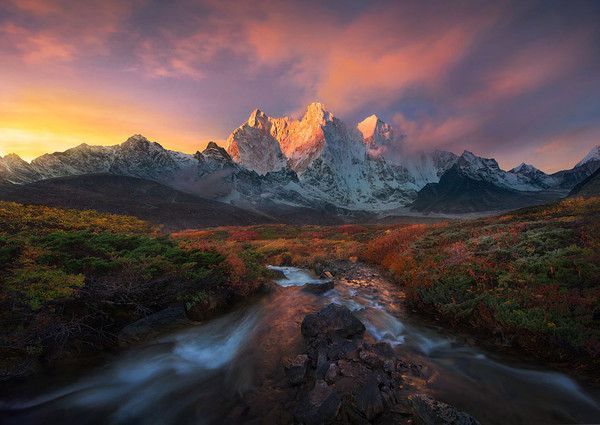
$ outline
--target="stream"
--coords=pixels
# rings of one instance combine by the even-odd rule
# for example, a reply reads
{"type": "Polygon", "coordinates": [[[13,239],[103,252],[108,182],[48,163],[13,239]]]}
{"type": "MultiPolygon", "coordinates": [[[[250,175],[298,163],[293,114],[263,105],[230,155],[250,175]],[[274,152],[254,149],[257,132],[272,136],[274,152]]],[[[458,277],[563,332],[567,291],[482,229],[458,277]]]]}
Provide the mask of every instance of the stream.
{"type": "Polygon", "coordinates": [[[583,388],[567,375],[526,365],[468,344],[443,329],[427,324],[404,309],[402,292],[371,268],[357,264],[345,277],[336,280],[335,288],[320,294],[305,290],[305,286],[325,283],[306,270],[290,267],[271,267],[286,276],[278,280],[276,289],[259,300],[211,321],[184,329],[126,351],[103,367],[81,372],[67,385],[48,382],[29,388],[26,397],[3,398],[0,402],[0,422],[8,424],[76,423],[80,424],[121,423],[136,424],[212,424],[250,422],[257,417],[248,416],[246,421],[240,420],[251,408],[263,420],[279,402],[286,378],[281,365],[283,357],[301,352],[303,346],[300,325],[305,315],[319,310],[332,302],[346,306],[365,324],[369,340],[389,342],[398,353],[423,366],[427,372],[422,391],[467,412],[484,424],[527,424],[594,423],[600,421],[600,407],[597,391],[583,388]]]}

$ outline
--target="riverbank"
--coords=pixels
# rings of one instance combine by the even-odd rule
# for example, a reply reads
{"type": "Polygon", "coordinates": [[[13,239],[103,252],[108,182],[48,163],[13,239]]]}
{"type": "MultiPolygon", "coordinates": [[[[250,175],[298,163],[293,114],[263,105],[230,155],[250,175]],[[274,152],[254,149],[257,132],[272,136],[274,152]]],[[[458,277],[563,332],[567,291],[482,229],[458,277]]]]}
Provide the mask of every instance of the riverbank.
{"type": "Polygon", "coordinates": [[[212,320],[173,331],[156,339],[138,344],[114,357],[101,368],[80,369],[78,374],[60,386],[52,380],[43,385],[40,381],[20,388],[21,397],[4,398],[0,414],[7,424],[58,420],[85,423],[91,417],[104,422],[148,422],[159,415],[163,423],[253,423],[263,421],[274,423],[319,420],[321,413],[341,420],[345,417],[361,418],[364,423],[417,423],[416,418],[436,412],[467,412],[483,424],[589,422],[600,413],[597,401],[567,376],[537,368],[524,368],[464,344],[450,333],[440,333],[406,311],[401,288],[391,283],[375,269],[360,263],[347,262],[334,270],[333,287],[311,273],[291,267],[281,269],[285,276],[271,292],[212,320]],[[332,303],[346,309],[341,314],[318,313],[332,303]],[[334,334],[324,340],[318,338],[332,327],[334,334]],[[325,292],[306,285],[324,285],[325,292]],[[317,314],[327,320],[309,319],[317,314]]]}
{"type": "Polygon", "coordinates": [[[234,257],[223,256],[214,249],[201,250],[182,247],[159,228],[132,217],[0,202],[0,358],[0,380],[24,378],[41,370],[79,363],[104,352],[115,352],[126,343],[169,323],[206,320],[225,311],[238,302],[251,296],[270,283],[274,275],[263,266],[262,258],[249,248],[234,257]]]}
{"type": "Polygon", "coordinates": [[[592,382],[600,383],[600,278],[600,222],[600,197],[587,199],[574,198],[543,206],[524,209],[499,216],[431,224],[318,226],[296,226],[268,225],[245,227],[227,227],[197,231],[182,232],[174,235],[185,246],[202,249],[213,246],[225,253],[236,252],[242,247],[250,247],[261,255],[269,264],[308,267],[322,274],[325,264],[339,260],[360,260],[376,265],[386,272],[406,292],[406,302],[416,311],[423,312],[456,330],[466,332],[505,352],[524,353],[532,358],[565,370],[571,369],[592,382]]]}

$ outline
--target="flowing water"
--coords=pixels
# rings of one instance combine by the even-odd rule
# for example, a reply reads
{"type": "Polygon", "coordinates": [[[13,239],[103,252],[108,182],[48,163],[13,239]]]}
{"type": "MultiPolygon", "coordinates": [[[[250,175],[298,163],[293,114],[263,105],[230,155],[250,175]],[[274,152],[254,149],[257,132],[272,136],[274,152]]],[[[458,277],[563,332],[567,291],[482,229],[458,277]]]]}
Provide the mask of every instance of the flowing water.
{"type": "Polygon", "coordinates": [[[359,265],[353,275],[336,283],[335,289],[321,294],[305,291],[303,285],[324,283],[307,271],[291,267],[272,267],[286,276],[276,282],[280,287],[259,301],[220,318],[181,331],[128,351],[104,367],[82,374],[69,385],[54,388],[50,382],[27,389],[29,397],[5,398],[0,405],[0,419],[7,424],[51,423],[204,424],[240,422],[249,403],[259,405],[257,411],[268,415],[269,406],[280,402],[278,389],[286,383],[281,363],[283,356],[302,352],[302,342],[299,327],[304,316],[332,302],[345,305],[366,325],[369,339],[390,342],[399,353],[424,366],[425,374],[422,390],[471,414],[484,424],[593,423],[600,421],[600,408],[597,395],[580,387],[574,380],[563,374],[516,364],[511,360],[493,356],[409,315],[403,308],[402,293],[371,269],[359,265]]]}

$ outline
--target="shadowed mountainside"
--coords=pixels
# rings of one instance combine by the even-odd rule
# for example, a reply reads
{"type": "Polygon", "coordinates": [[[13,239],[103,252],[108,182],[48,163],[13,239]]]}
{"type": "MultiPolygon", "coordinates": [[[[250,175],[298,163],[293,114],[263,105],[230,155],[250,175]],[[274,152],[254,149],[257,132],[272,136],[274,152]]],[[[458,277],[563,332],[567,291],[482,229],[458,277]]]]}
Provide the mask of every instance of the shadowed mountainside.
{"type": "Polygon", "coordinates": [[[170,230],[227,225],[246,225],[273,222],[269,217],[220,202],[206,199],[182,192],[152,181],[131,177],[101,174],[57,178],[21,185],[8,185],[0,186],[0,200],[30,204],[77,209],[88,209],[117,214],[131,215],[157,224],[161,224],[170,230]]]}
{"type": "Polygon", "coordinates": [[[569,196],[578,196],[589,197],[596,196],[600,195],[600,168],[594,172],[594,173],[574,187],[569,194],[569,196]]]}

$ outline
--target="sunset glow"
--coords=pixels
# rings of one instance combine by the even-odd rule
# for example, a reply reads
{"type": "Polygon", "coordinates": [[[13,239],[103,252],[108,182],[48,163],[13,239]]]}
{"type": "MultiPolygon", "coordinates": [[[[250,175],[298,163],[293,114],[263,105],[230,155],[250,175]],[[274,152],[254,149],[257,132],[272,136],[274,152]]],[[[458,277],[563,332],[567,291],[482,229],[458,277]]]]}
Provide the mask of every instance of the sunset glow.
{"type": "Polygon", "coordinates": [[[419,2],[247,2],[183,1],[177,6],[143,0],[124,2],[109,0],[94,5],[68,0],[11,0],[0,4],[0,51],[5,59],[0,67],[0,153],[14,152],[29,159],[48,151],[63,150],[81,143],[110,145],[119,143],[137,132],[170,148],[194,153],[211,140],[223,141],[257,106],[274,116],[297,114],[310,102],[318,100],[346,121],[354,124],[374,112],[408,135],[406,142],[415,149],[436,147],[460,153],[464,148],[497,159],[505,169],[525,160],[549,172],[570,166],[598,142],[599,81],[600,59],[597,51],[599,7],[594,3],[497,2],[483,8],[439,2],[424,6],[419,2]]]}

